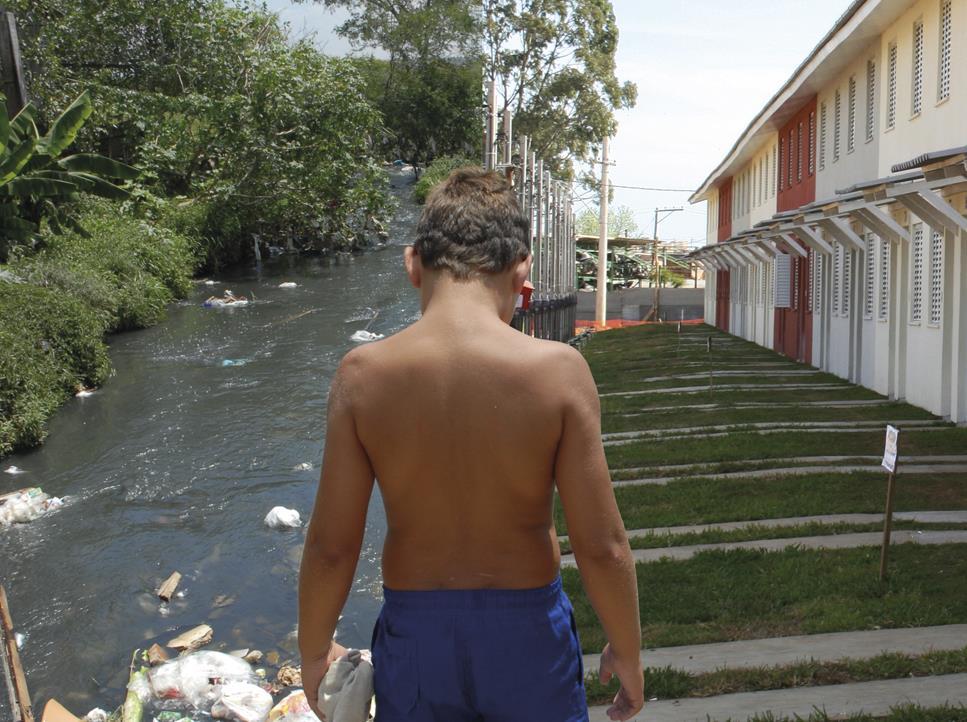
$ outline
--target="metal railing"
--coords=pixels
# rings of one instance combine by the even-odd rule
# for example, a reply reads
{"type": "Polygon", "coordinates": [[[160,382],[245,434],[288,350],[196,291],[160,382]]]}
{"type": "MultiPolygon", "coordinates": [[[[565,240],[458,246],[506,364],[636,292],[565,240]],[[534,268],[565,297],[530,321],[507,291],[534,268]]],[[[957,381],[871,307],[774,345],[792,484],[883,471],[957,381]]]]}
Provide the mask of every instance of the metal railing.
{"type": "Polygon", "coordinates": [[[525,333],[540,338],[566,342],[575,335],[577,296],[576,236],[570,183],[553,178],[531,147],[530,137],[513,138],[512,117],[508,107],[498,114],[496,83],[490,80],[487,89],[488,112],[485,125],[483,162],[486,168],[505,173],[514,185],[521,206],[530,223],[530,240],[533,257],[533,263],[529,280],[534,286],[529,307],[517,310],[511,325],[525,333]]]}

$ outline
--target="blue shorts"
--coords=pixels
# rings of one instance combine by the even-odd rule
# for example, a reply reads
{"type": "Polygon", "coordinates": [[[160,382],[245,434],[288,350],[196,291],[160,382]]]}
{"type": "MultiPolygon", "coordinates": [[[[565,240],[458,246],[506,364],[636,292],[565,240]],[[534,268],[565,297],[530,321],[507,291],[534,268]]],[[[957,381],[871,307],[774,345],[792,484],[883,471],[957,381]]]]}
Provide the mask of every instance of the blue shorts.
{"type": "Polygon", "coordinates": [[[571,605],[559,578],[545,587],[521,590],[489,590],[396,591],[384,588],[385,602],[374,629],[372,641],[376,699],[376,722],[586,722],[588,718],[581,651],[571,605]]]}

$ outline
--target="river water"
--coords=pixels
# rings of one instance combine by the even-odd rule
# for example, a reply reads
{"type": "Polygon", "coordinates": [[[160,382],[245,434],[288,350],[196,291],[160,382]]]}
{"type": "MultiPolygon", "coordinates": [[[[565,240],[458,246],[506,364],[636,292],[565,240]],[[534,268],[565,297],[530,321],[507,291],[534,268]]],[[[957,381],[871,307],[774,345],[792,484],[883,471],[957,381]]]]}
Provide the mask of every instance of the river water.
{"type": "MultiPolygon", "coordinates": [[[[253,648],[297,660],[294,632],[297,618],[297,576],[304,530],[272,531],[261,523],[266,513],[276,504],[297,509],[307,522],[315,494],[325,433],[325,412],[330,379],[342,356],[354,345],[349,336],[360,328],[388,335],[418,318],[418,298],[402,271],[402,246],[410,242],[417,210],[408,200],[407,178],[394,176],[394,192],[401,201],[387,245],[358,257],[331,260],[285,256],[216,276],[217,285],[199,285],[188,300],[172,306],[166,323],[110,339],[114,375],[91,397],[71,400],[51,419],[49,440],[38,450],[5,458],[0,467],[15,465],[28,471],[18,477],[0,473],[0,493],[29,485],[64,498],[66,506],[34,522],[0,530],[0,582],[6,587],[17,629],[25,635],[21,654],[38,718],[41,704],[54,696],[80,716],[95,705],[110,710],[121,703],[132,652],[204,622],[215,628],[211,649],[253,648]],[[257,299],[246,308],[203,308],[203,299],[226,289],[257,299]],[[176,569],[183,574],[183,597],[163,606],[153,594],[160,582],[176,569]],[[296,289],[278,288],[281,282],[296,282],[296,289]]],[[[374,491],[357,577],[336,635],[344,645],[367,647],[380,602],[379,558],[386,522],[378,492],[374,491]]]]}

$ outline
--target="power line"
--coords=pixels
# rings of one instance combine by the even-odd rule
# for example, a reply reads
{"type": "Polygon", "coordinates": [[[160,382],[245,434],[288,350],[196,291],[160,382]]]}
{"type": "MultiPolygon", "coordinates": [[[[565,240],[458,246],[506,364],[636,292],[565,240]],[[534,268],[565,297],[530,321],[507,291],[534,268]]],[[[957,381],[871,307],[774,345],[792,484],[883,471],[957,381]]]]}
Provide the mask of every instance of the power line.
{"type": "Polygon", "coordinates": [[[611,184],[611,188],[616,188],[647,191],[658,192],[673,192],[690,193],[694,192],[694,189],[662,188],[656,187],[650,187],[634,186],[611,184]]]}

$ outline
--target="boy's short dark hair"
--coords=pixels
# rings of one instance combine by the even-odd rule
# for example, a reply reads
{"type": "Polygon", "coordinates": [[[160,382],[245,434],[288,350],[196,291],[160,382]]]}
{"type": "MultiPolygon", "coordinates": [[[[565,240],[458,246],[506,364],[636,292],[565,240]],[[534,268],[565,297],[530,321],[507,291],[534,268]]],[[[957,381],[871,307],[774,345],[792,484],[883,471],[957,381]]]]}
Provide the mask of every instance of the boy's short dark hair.
{"type": "Polygon", "coordinates": [[[506,271],[530,253],[529,222],[521,209],[510,183],[495,172],[473,167],[457,168],[430,193],[418,224],[414,248],[425,268],[446,270],[459,279],[467,279],[476,275],[506,271]]]}

